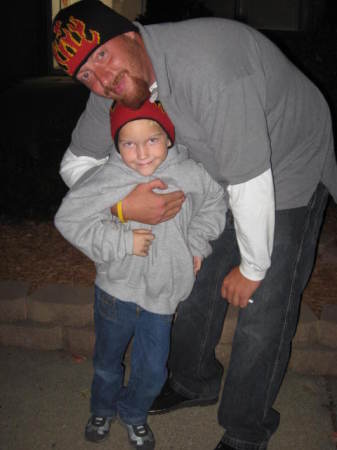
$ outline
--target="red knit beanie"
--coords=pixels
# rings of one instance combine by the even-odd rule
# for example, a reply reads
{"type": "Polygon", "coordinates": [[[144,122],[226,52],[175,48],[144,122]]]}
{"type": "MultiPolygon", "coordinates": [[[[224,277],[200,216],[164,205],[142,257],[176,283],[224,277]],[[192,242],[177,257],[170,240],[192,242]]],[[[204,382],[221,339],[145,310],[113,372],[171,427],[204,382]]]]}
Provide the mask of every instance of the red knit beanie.
{"type": "Polygon", "coordinates": [[[163,129],[167,134],[173,146],[175,137],[175,129],[173,124],[163,108],[162,104],[158,101],[152,103],[148,100],[138,109],[134,110],[122,105],[121,103],[114,103],[110,110],[110,116],[111,132],[117,151],[118,149],[118,136],[119,132],[124,125],[133,120],[146,119],[156,121],[163,129]]]}

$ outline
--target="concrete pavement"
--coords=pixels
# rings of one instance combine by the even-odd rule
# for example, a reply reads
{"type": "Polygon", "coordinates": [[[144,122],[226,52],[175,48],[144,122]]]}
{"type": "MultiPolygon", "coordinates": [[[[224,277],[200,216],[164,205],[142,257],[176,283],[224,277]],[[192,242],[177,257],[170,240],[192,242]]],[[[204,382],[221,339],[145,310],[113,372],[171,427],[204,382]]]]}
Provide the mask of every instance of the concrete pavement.
{"type": "MultiPolygon", "coordinates": [[[[129,449],[125,430],[117,423],[113,425],[108,440],[98,445],[89,443],[84,440],[83,431],[88,415],[92,369],[90,359],[78,360],[65,351],[47,351],[22,349],[17,347],[0,347],[0,450],[94,450],[98,447],[102,450],[124,450],[129,449]]],[[[337,445],[333,441],[333,433],[336,429],[337,401],[337,379],[332,377],[304,375],[288,371],[275,405],[281,414],[281,422],[278,432],[272,437],[268,450],[335,450],[337,445]]],[[[213,450],[222,436],[222,430],[217,423],[217,405],[179,410],[165,415],[149,417],[149,422],[156,436],[157,450],[213,450]]]]}

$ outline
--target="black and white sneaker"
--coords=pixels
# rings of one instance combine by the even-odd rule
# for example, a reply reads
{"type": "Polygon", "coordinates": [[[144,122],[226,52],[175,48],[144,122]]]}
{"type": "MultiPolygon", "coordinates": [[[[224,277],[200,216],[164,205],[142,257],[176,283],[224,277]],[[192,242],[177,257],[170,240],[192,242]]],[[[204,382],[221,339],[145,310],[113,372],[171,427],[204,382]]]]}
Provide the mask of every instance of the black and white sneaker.
{"type": "Polygon", "coordinates": [[[154,436],[151,429],[147,423],[140,425],[131,425],[123,423],[126,428],[128,433],[128,437],[131,444],[133,446],[137,449],[153,450],[155,447],[155,441],[154,436]]]}
{"type": "Polygon", "coordinates": [[[89,419],[87,424],[85,428],[85,437],[88,441],[95,442],[100,442],[107,438],[109,433],[111,424],[114,418],[112,417],[103,417],[92,415],[89,419]]]}

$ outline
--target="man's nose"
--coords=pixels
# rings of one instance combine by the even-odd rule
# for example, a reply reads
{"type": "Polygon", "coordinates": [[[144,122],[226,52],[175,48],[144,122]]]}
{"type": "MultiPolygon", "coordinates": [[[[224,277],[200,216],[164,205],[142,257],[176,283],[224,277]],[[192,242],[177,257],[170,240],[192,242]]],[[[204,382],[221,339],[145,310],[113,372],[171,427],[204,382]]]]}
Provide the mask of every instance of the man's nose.
{"type": "Polygon", "coordinates": [[[104,88],[108,87],[110,82],[111,82],[111,75],[106,69],[102,68],[96,68],[95,73],[96,77],[100,83],[104,88]]]}

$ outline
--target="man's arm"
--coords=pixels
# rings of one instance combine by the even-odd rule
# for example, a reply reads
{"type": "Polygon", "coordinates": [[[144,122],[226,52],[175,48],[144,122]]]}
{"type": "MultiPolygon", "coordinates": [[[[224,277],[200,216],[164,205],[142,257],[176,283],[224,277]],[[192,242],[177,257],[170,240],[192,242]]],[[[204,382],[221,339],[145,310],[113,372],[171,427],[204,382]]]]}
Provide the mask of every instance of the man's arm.
{"type": "Polygon", "coordinates": [[[60,174],[62,178],[65,183],[69,188],[73,186],[78,179],[91,168],[99,166],[105,163],[109,159],[107,157],[100,159],[96,159],[92,157],[86,156],[77,156],[73,154],[69,148],[68,148],[62,159],[60,167],[60,174]]]}
{"type": "Polygon", "coordinates": [[[270,168],[262,174],[244,183],[228,186],[229,200],[231,209],[233,213],[238,243],[241,255],[241,262],[240,266],[235,268],[225,277],[222,287],[222,296],[235,306],[246,307],[249,300],[265,276],[271,262],[271,256],[273,245],[275,218],[275,207],[273,181],[271,170],[270,168]]]}
{"type": "MultiPolygon", "coordinates": [[[[185,199],[185,194],[181,191],[177,191],[163,194],[159,194],[152,191],[155,189],[167,189],[167,185],[159,179],[156,179],[150,182],[139,184],[122,201],[122,206],[123,216],[125,220],[132,220],[143,223],[153,225],[169,220],[175,216],[180,210],[185,199]]],[[[113,215],[117,216],[117,209],[115,204],[111,209],[113,215]]]]}

